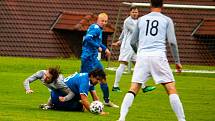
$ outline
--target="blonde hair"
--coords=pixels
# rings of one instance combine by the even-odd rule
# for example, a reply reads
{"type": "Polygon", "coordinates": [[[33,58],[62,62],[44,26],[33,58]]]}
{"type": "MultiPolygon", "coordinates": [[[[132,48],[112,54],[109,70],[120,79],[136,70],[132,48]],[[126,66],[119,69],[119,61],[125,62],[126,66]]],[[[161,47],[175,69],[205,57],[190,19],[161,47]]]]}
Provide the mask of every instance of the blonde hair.
{"type": "Polygon", "coordinates": [[[108,17],[108,14],[107,14],[103,12],[104,13],[100,13],[98,16],[98,18],[103,17],[108,17]]]}

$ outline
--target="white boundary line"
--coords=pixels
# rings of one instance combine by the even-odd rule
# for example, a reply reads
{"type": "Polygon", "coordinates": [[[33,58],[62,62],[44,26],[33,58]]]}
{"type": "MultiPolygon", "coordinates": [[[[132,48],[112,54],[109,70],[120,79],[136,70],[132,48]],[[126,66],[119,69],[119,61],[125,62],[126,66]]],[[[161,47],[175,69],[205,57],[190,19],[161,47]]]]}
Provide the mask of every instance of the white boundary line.
{"type": "MultiPolygon", "coordinates": [[[[182,70],[182,72],[191,73],[215,73],[215,71],[211,70],[189,70],[186,69],[182,70]]],[[[107,69],[105,70],[116,71],[117,69],[117,67],[109,67],[104,69],[107,69]]],[[[171,70],[174,72],[176,72],[176,70],[171,70]]],[[[133,70],[133,69],[134,68],[130,69],[133,70]]],[[[126,73],[126,72],[125,71],[125,73],[126,73]]]]}
{"type": "MultiPolygon", "coordinates": [[[[164,4],[163,7],[170,8],[183,8],[198,9],[213,9],[214,11],[215,7],[215,6],[210,6],[196,5],[186,5],[172,4],[164,4]]],[[[133,6],[142,6],[149,7],[150,5],[150,3],[136,3],[122,2],[122,4],[133,6]]]]}

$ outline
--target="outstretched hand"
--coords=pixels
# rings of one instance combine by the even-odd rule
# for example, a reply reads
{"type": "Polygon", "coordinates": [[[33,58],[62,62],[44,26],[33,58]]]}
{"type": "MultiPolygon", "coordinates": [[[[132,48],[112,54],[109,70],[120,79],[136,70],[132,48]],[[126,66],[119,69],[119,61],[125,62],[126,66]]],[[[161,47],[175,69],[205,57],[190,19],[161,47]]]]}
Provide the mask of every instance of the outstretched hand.
{"type": "Polygon", "coordinates": [[[181,73],[182,71],[182,65],[180,64],[176,64],[176,73],[181,73]]]}
{"type": "Polygon", "coordinates": [[[118,46],[122,43],[119,41],[112,43],[112,46],[118,46]]]}
{"type": "Polygon", "coordinates": [[[105,52],[107,57],[110,57],[111,55],[111,53],[108,48],[105,50],[105,52]]]}
{"type": "Polygon", "coordinates": [[[26,90],[26,94],[29,94],[35,92],[33,90],[29,89],[30,90],[26,90]]]}
{"type": "Polygon", "coordinates": [[[108,112],[103,112],[99,113],[99,115],[108,115],[110,113],[108,112]]]}

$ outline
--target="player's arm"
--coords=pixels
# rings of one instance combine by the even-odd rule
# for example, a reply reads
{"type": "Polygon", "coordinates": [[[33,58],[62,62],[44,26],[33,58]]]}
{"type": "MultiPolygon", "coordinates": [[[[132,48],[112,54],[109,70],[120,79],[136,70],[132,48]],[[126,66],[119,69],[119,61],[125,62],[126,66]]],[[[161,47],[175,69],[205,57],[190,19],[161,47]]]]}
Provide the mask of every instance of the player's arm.
{"type": "Polygon", "coordinates": [[[104,51],[107,57],[110,57],[111,53],[110,51],[104,44],[100,43],[99,52],[104,51]]]}
{"type": "Polygon", "coordinates": [[[107,48],[104,44],[100,43],[100,47],[101,47],[104,52],[107,48]]]}
{"type": "Polygon", "coordinates": [[[90,103],[87,96],[84,94],[80,94],[81,100],[82,103],[87,110],[90,111],[90,103]]]}
{"type": "Polygon", "coordinates": [[[41,79],[43,75],[42,72],[43,71],[39,71],[37,72],[26,79],[25,79],[23,83],[26,93],[27,94],[33,93],[33,89],[32,91],[30,87],[30,83],[31,83],[38,79],[41,79]]]}
{"type": "MultiPolygon", "coordinates": [[[[90,103],[87,96],[84,94],[80,94],[82,103],[86,109],[90,112],[90,103]]],[[[106,115],[110,113],[107,112],[102,112],[98,115],[106,115]]]]}
{"type": "Polygon", "coordinates": [[[125,35],[124,29],[123,29],[120,35],[119,40],[121,44],[125,35]]]}
{"type": "Polygon", "coordinates": [[[131,36],[131,40],[130,44],[135,53],[137,53],[138,45],[139,37],[138,39],[139,35],[139,33],[138,22],[137,25],[135,25],[134,31],[131,36]]]}
{"type": "Polygon", "coordinates": [[[176,38],[175,33],[174,25],[172,20],[169,20],[169,24],[167,30],[167,39],[170,46],[171,51],[174,59],[175,60],[176,68],[177,72],[181,72],[182,68],[182,64],[181,66],[180,61],[179,55],[177,42],[176,38]]]}
{"type": "Polygon", "coordinates": [[[62,74],[60,74],[55,84],[55,87],[65,94],[68,94],[65,96],[59,96],[59,100],[62,102],[64,102],[70,100],[75,96],[74,92],[72,92],[72,90],[67,86],[63,80],[64,80],[64,78],[62,74]]]}
{"type": "Polygon", "coordinates": [[[117,46],[121,45],[122,42],[124,37],[124,29],[123,29],[120,35],[119,40],[113,43],[112,42],[112,46],[117,46]]]}
{"type": "Polygon", "coordinates": [[[99,98],[95,90],[91,90],[93,91],[90,91],[90,93],[93,99],[93,101],[99,100],[99,98]]]}
{"type": "Polygon", "coordinates": [[[75,95],[75,93],[71,91],[71,89],[67,87],[60,90],[65,93],[66,95],[67,93],[67,95],[63,97],[64,96],[59,96],[59,100],[62,102],[68,101],[72,99],[75,95]]]}
{"type": "Polygon", "coordinates": [[[86,42],[91,46],[98,48],[100,47],[100,44],[96,42],[94,38],[99,37],[99,35],[100,33],[98,28],[93,28],[89,29],[89,30],[87,34],[84,38],[84,42],[86,42]]]}

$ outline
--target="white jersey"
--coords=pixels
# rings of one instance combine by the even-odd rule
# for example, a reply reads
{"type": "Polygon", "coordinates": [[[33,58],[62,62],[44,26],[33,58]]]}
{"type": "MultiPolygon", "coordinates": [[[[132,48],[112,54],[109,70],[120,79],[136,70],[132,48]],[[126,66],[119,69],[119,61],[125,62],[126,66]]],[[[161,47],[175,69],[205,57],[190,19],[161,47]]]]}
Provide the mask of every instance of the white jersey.
{"type": "Polygon", "coordinates": [[[134,30],[137,23],[137,18],[136,20],[131,18],[131,16],[130,16],[126,18],[124,22],[123,29],[122,33],[121,34],[119,39],[121,42],[121,48],[119,49],[132,49],[130,45],[131,40],[131,36],[134,30]]]}
{"type": "Polygon", "coordinates": [[[166,56],[166,39],[168,42],[171,46],[170,46],[173,52],[173,56],[177,64],[178,62],[179,64],[179,58],[178,54],[177,45],[175,34],[174,25],[172,19],[164,15],[159,12],[152,12],[148,14],[139,18],[137,25],[135,29],[134,35],[132,39],[139,41],[138,43],[138,47],[137,54],[140,53],[143,55],[148,56],[148,55],[153,56],[166,56]]]}
{"type": "Polygon", "coordinates": [[[30,83],[31,83],[37,80],[40,80],[42,84],[46,86],[49,90],[49,91],[60,90],[60,91],[66,93],[64,94],[68,94],[65,97],[65,101],[67,101],[73,98],[74,93],[73,93],[67,85],[63,82],[64,78],[62,74],[60,74],[58,78],[53,82],[49,84],[45,83],[44,78],[43,78],[45,74],[45,72],[48,70],[41,70],[37,72],[26,79],[25,80],[23,84],[24,84],[24,86],[25,90],[29,90],[30,88],[30,83]]]}
{"type": "Polygon", "coordinates": [[[174,57],[176,63],[180,63],[179,58],[178,51],[175,34],[174,27],[172,20],[168,17],[164,15],[159,12],[152,12],[140,18],[139,19],[133,35],[132,36],[131,46],[132,46],[134,50],[137,48],[137,44],[138,42],[137,59],[132,78],[132,82],[141,83],[145,83],[145,81],[147,81],[150,76],[152,76],[156,84],[162,83],[166,83],[170,82],[175,81],[168,62],[166,55],[166,40],[168,40],[168,44],[169,43],[173,53],[173,57],[174,57]]]}
{"type": "Polygon", "coordinates": [[[132,61],[136,61],[136,55],[133,50],[130,44],[131,42],[131,38],[134,31],[135,27],[137,23],[137,19],[132,19],[130,15],[129,17],[126,18],[124,22],[123,29],[123,30],[119,38],[119,39],[121,42],[120,53],[119,57],[119,61],[127,61],[131,60],[132,61]]]}

